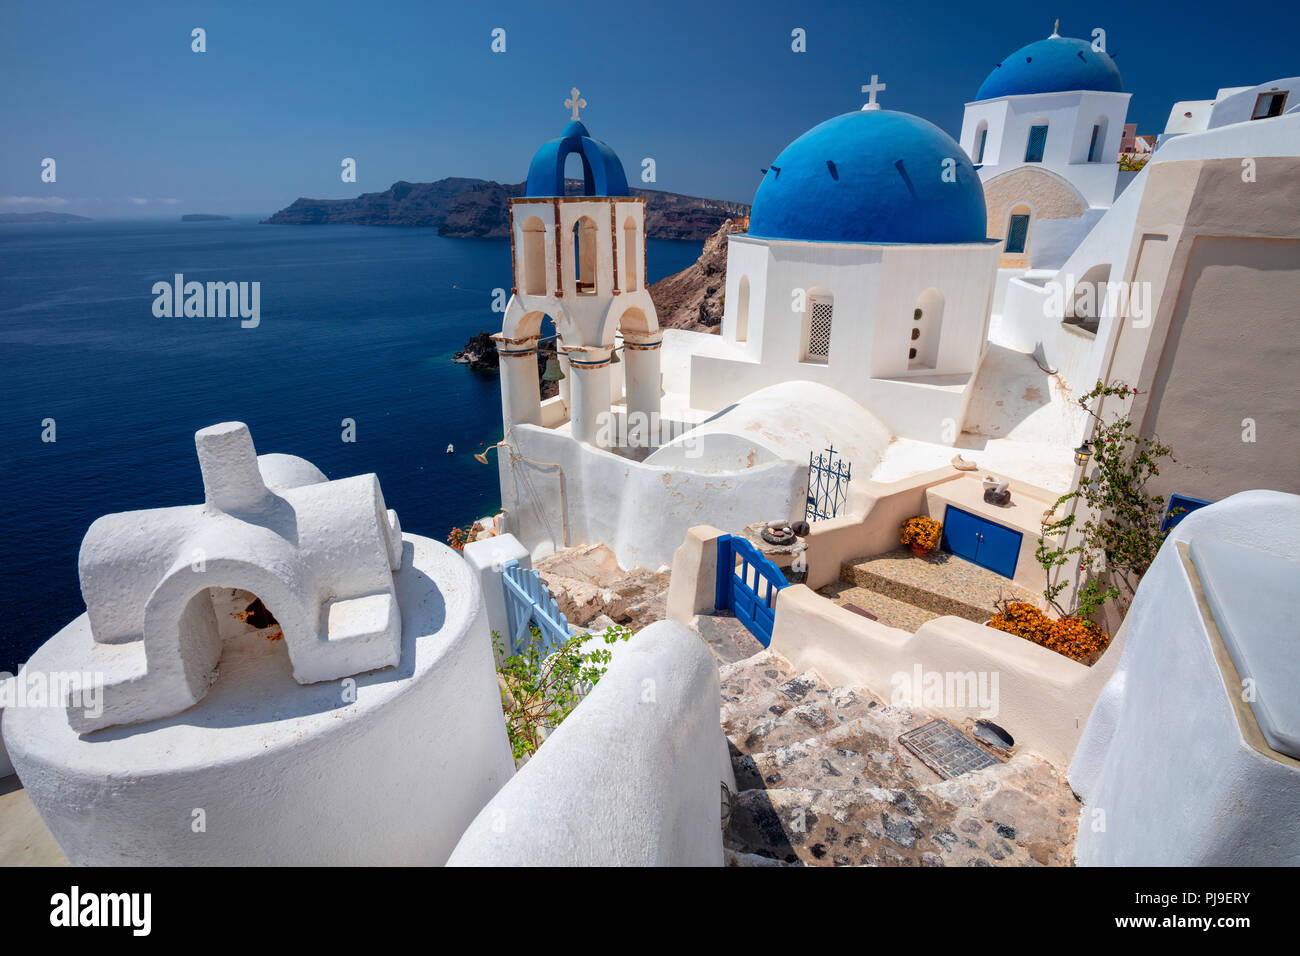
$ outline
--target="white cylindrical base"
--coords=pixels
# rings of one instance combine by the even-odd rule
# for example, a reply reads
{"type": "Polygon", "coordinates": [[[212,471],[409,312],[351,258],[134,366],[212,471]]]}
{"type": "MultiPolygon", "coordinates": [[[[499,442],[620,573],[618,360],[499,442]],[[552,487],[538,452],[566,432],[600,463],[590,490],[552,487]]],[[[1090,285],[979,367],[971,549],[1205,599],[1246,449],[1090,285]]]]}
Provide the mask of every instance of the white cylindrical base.
{"type": "MultiPolygon", "coordinates": [[[[351,678],[308,685],[296,684],[283,644],[259,636],[226,646],[215,685],[199,703],[174,716],[143,724],[111,728],[80,737],[72,731],[62,705],[7,708],[3,728],[8,751],[28,794],[67,857],[75,865],[440,865],[476,814],[513,774],[514,767],[504,726],[481,593],[468,564],[444,544],[405,534],[401,569],[394,575],[403,628],[400,664],[351,678]]],[[[82,670],[93,637],[84,614],[42,645],[18,677],[82,670]]]]}
{"type": "Polygon", "coordinates": [[[630,345],[624,349],[624,365],[627,382],[626,391],[626,406],[629,414],[640,413],[646,416],[647,427],[652,428],[657,424],[660,407],[661,390],[660,383],[660,361],[661,351],[659,347],[634,347],[630,345]]]}

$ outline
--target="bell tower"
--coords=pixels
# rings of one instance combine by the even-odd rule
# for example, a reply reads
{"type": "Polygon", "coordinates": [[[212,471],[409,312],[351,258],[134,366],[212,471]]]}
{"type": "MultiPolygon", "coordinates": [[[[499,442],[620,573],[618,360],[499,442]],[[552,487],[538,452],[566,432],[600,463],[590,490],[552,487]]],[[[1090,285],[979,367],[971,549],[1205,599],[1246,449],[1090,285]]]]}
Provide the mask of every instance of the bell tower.
{"type": "Polygon", "coordinates": [[[497,344],[500,357],[504,423],[507,430],[517,424],[561,423],[567,416],[574,438],[593,444],[607,444],[612,429],[601,428],[612,411],[656,416],[659,410],[661,337],[654,307],[645,285],[645,199],[630,194],[622,164],[610,146],[590,137],[578,114],[587,103],[575,87],[564,104],[572,114],[560,137],[541,146],[531,162],[524,196],[511,200],[510,211],[514,284],[497,344]],[[536,368],[536,349],[544,317],[553,319],[563,379],[560,384],[559,413],[542,414],[536,368]],[[580,193],[568,194],[564,168],[570,154],[580,157],[583,177],[580,193]]]}

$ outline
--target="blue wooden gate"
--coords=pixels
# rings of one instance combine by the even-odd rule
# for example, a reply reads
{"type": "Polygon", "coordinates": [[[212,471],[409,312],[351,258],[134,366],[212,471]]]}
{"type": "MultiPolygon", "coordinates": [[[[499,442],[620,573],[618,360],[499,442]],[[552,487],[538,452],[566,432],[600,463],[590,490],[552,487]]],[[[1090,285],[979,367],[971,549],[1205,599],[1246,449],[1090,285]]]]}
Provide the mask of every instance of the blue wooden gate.
{"type": "Polygon", "coordinates": [[[789,585],[781,570],[763,555],[746,539],[730,535],[721,535],[718,540],[718,551],[715,602],[715,607],[720,610],[731,610],[765,648],[771,643],[777,592],[789,585]]]}
{"type": "Polygon", "coordinates": [[[513,655],[526,646],[530,624],[536,624],[542,635],[542,646],[545,653],[568,641],[570,634],[568,622],[536,570],[519,566],[518,560],[510,560],[503,566],[502,577],[507,615],[507,654],[513,655]]]}
{"type": "Polygon", "coordinates": [[[949,505],[944,514],[942,548],[956,555],[1009,578],[1014,577],[1022,542],[1022,533],[949,505]]]}

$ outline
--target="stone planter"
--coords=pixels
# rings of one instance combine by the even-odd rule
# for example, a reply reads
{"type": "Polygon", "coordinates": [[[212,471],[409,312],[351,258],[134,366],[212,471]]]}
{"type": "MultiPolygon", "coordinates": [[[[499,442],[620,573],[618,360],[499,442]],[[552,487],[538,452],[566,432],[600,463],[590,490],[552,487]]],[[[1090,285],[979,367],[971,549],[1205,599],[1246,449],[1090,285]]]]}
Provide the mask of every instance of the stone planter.
{"type": "Polygon", "coordinates": [[[920,558],[924,558],[929,556],[933,549],[924,547],[920,545],[913,543],[910,547],[913,555],[920,558]]]}

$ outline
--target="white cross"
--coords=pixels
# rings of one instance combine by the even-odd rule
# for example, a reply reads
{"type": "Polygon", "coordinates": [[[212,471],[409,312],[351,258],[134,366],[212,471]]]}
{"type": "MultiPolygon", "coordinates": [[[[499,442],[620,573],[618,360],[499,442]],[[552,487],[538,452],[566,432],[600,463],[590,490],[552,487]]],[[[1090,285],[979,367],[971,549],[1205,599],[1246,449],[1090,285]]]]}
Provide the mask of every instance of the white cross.
{"type": "Polygon", "coordinates": [[[570,98],[565,101],[564,106],[572,110],[572,121],[579,121],[579,109],[584,108],[588,105],[586,100],[580,97],[580,90],[575,87],[571,89],[570,98]]]}
{"type": "Polygon", "coordinates": [[[876,102],[876,92],[886,90],[886,84],[878,82],[878,75],[873,73],[870,84],[861,87],[861,92],[870,94],[867,104],[862,107],[863,110],[878,110],[882,107],[876,102]]]}

